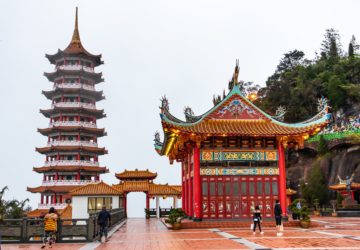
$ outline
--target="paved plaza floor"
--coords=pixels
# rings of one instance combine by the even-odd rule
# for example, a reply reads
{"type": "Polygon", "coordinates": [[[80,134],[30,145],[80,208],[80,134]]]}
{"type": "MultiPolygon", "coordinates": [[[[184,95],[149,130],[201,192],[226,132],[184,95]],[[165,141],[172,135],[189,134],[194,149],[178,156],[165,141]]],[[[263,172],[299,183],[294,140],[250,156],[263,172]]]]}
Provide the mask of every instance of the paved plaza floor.
{"type": "MultiPolygon", "coordinates": [[[[323,226],[311,229],[291,228],[286,228],[282,237],[277,237],[274,228],[266,227],[263,235],[258,234],[254,235],[248,228],[239,228],[185,229],[177,231],[168,230],[161,221],[154,219],[147,220],[143,219],[130,219],[112,235],[109,242],[105,243],[71,244],[58,244],[52,249],[64,249],[68,250],[77,249],[86,250],[95,249],[99,250],[116,249],[129,249],[133,250],[138,249],[146,250],[155,249],[229,249],[345,249],[360,249],[360,218],[335,218],[317,217],[312,219],[323,226]]],[[[2,250],[23,249],[40,249],[40,244],[23,244],[19,245],[2,245],[2,250]]]]}

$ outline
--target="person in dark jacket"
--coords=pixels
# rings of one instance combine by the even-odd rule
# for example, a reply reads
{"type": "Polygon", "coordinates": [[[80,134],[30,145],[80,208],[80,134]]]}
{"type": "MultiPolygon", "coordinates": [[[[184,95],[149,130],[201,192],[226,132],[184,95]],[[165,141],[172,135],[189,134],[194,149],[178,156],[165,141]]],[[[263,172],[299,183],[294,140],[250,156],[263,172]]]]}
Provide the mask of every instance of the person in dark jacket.
{"type": "Polygon", "coordinates": [[[274,212],[276,224],[277,236],[282,236],[282,232],[280,230],[282,223],[282,211],[281,206],[279,200],[276,200],[275,206],[274,208],[274,212]]]}
{"type": "Polygon", "coordinates": [[[110,213],[106,210],[106,206],[103,206],[102,209],[99,214],[97,220],[97,222],[100,227],[100,242],[104,234],[105,238],[106,243],[108,240],[108,226],[112,225],[111,224],[111,217],[110,213]]]}
{"type": "Polygon", "coordinates": [[[262,217],[261,216],[261,212],[259,206],[255,206],[255,209],[253,213],[253,233],[255,236],[256,232],[255,233],[256,229],[257,224],[258,225],[260,233],[262,234],[265,232],[262,232],[261,227],[261,221],[262,217]]]}

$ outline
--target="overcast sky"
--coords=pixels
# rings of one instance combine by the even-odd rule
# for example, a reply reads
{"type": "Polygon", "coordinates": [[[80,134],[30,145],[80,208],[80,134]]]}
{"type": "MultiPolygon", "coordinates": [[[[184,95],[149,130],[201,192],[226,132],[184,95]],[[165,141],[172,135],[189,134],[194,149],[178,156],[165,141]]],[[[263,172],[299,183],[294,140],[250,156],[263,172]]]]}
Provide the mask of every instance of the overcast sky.
{"type": "MultiPolygon", "coordinates": [[[[167,158],[158,156],[153,147],[153,135],[156,130],[162,131],[159,115],[160,97],[165,94],[169,99],[171,112],[183,119],[183,107],[189,105],[198,116],[212,107],[212,95],[221,93],[231,78],[236,58],[240,60],[240,79],[264,85],[268,76],[272,74],[283,54],[294,49],[303,50],[308,58],[313,58],[320,45],[326,28],[336,28],[346,49],[352,34],[360,38],[358,15],[360,7],[360,1],[229,1],[225,0],[157,1],[142,0],[122,1],[34,1],[0,0],[0,93],[1,141],[0,146],[1,162],[0,187],[8,184],[9,190],[4,198],[31,199],[31,205],[36,206],[41,196],[26,192],[26,186],[35,187],[41,184],[42,176],[32,171],[33,166],[42,166],[45,157],[35,151],[35,147],[45,146],[46,138],[38,133],[36,129],[48,127],[49,120],[39,113],[39,108],[50,108],[50,102],[41,94],[41,90],[49,90],[53,85],[43,76],[43,72],[52,72],[53,68],[45,57],[45,53],[54,54],[58,48],[64,49],[70,41],[74,26],[75,7],[79,5],[79,26],[82,43],[88,51],[94,54],[102,54],[105,64],[96,69],[102,71],[105,79],[97,88],[104,91],[106,99],[96,104],[105,110],[107,117],[98,121],[99,126],[107,128],[108,136],[99,139],[100,146],[105,146],[109,151],[108,155],[100,157],[100,163],[110,169],[110,173],[101,177],[108,183],[117,183],[114,174],[125,169],[149,169],[158,173],[157,183],[180,184],[180,167],[178,163],[170,166],[167,158]]],[[[129,201],[131,215],[143,216],[144,196],[132,195],[129,201]]]]}

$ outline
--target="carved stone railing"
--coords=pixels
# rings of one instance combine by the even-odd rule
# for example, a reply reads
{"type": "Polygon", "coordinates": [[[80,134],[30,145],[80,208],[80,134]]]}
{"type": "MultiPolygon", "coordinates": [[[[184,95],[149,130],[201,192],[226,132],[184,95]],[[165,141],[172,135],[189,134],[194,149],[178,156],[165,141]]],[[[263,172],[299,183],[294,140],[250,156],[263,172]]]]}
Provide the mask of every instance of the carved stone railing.
{"type": "Polygon", "coordinates": [[[49,161],[45,162],[44,166],[46,167],[53,166],[99,166],[99,162],[90,161],[86,161],[78,160],[80,161],[74,160],[57,160],[55,161],[49,161]]]}
{"type": "Polygon", "coordinates": [[[93,128],[97,128],[97,125],[94,123],[89,122],[75,121],[57,121],[49,124],[49,126],[50,128],[54,126],[64,126],[77,127],[77,126],[93,128]]]}
{"type": "Polygon", "coordinates": [[[99,145],[96,142],[86,141],[67,140],[60,140],[58,141],[52,141],[47,143],[47,145],[48,147],[53,146],[85,146],[92,147],[96,147],[99,145]]]}
{"type": "Polygon", "coordinates": [[[91,103],[75,102],[57,102],[59,103],[54,103],[52,106],[52,108],[56,107],[60,107],[75,108],[81,108],[96,109],[96,107],[95,105],[91,103]]]}
{"type": "Polygon", "coordinates": [[[91,183],[95,183],[100,181],[94,180],[43,180],[42,182],[42,186],[75,186],[80,185],[78,186],[85,185],[91,183]]]}
{"type": "Polygon", "coordinates": [[[95,91],[95,87],[91,85],[87,84],[77,83],[59,83],[54,85],[54,90],[57,86],[57,88],[78,89],[82,88],[83,89],[91,90],[95,91]]]}
{"type": "Polygon", "coordinates": [[[59,65],[61,66],[57,66],[56,69],[65,70],[83,70],[87,72],[93,73],[94,72],[94,68],[81,65],[59,65]]]}
{"type": "MultiPolygon", "coordinates": [[[[6,219],[0,222],[1,244],[10,243],[41,243],[44,231],[43,219],[34,219],[24,218],[22,219],[6,219]]],[[[89,218],[79,219],[61,219],[58,221],[57,242],[91,242],[99,238],[99,228],[97,224],[97,214],[92,214],[89,218]]],[[[119,209],[115,209],[110,211],[112,219],[112,223],[110,229],[115,226],[126,218],[125,212],[123,208],[119,209]]]]}

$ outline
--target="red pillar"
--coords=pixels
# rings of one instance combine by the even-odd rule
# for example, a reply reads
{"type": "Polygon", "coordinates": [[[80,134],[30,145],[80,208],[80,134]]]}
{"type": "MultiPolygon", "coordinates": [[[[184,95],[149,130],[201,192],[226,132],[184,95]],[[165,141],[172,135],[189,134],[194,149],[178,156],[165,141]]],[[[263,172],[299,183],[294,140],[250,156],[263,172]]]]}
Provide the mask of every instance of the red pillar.
{"type": "Polygon", "coordinates": [[[148,193],[146,193],[146,209],[150,209],[150,202],[148,193]]]}
{"type": "Polygon", "coordinates": [[[194,196],[193,194],[194,200],[194,220],[197,221],[201,221],[202,219],[202,191],[200,173],[200,150],[199,148],[196,144],[193,151],[193,174],[194,172],[193,181],[193,190],[194,196]]]}
{"type": "Polygon", "coordinates": [[[192,180],[193,182],[192,173],[192,168],[191,170],[192,160],[191,153],[189,153],[188,158],[189,177],[188,182],[188,187],[189,189],[188,194],[189,199],[188,200],[189,203],[188,208],[188,215],[191,217],[193,217],[193,189],[192,180]]]}
{"type": "Polygon", "coordinates": [[[44,204],[44,196],[45,195],[41,194],[41,204],[44,204]]]}
{"type": "Polygon", "coordinates": [[[54,195],[52,197],[52,204],[55,204],[56,202],[56,193],[54,193],[54,195]]]}
{"type": "Polygon", "coordinates": [[[185,212],[186,210],[186,193],[185,189],[186,191],[185,173],[184,169],[185,165],[183,160],[182,165],[182,177],[181,181],[182,185],[182,208],[185,212]]]}
{"type": "Polygon", "coordinates": [[[80,180],[80,171],[77,172],[76,180],[80,180]]]}
{"type": "Polygon", "coordinates": [[[46,204],[49,204],[49,197],[50,196],[46,195],[46,204]]]}
{"type": "Polygon", "coordinates": [[[278,145],[278,155],[279,175],[279,197],[280,203],[282,210],[283,215],[286,215],[286,210],[287,206],[286,199],[286,177],[285,158],[284,149],[283,145],[279,140],[278,145]]]}

